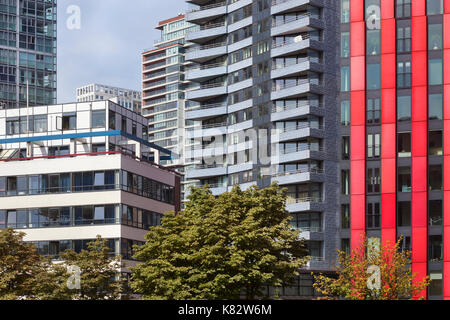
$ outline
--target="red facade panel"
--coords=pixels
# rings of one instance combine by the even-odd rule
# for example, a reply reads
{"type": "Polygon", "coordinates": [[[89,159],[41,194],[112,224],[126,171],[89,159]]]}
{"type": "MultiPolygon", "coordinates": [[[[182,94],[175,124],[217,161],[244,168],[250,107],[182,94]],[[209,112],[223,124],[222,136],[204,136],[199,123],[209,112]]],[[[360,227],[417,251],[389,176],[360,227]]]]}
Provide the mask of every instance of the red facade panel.
{"type": "Polygon", "coordinates": [[[355,22],[364,21],[364,0],[351,0],[350,15],[351,15],[350,20],[352,24],[355,22]]]}
{"type": "Polygon", "coordinates": [[[394,89],[382,89],[381,92],[381,123],[396,123],[396,90],[394,89]]]}
{"type": "Polygon", "coordinates": [[[395,18],[395,0],[384,0],[382,1],[381,2],[381,19],[384,20],[391,19],[395,18]]]}
{"type": "Polygon", "coordinates": [[[351,57],[357,57],[364,56],[365,54],[365,23],[366,22],[362,21],[360,22],[356,22],[351,24],[351,57]]]}
{"type": "MultiPolygon", "coordinates": [[[[396,190],[396,161],[395,157],[390,159],[381,159],[381,190],[382,196],[388,194],[394,194],[395,196],[396,190]]],[[[389,206],[387,207],[383,205],[383,212],[382,216],[385,214],[384,209],[390,210],[389,206]]],[[[395,210],[395,204],[394,207],[395,210]]]]}
{"type": "Polygon", "coordinates": [[[425,16],[426,14],[426,1],[424,0],[413,0],[412,2],[411,0],[412,6],[412,15],[413,17],[418,16],[425,16]]]}
{"type": "Polygon", "coordinates": [[[359,57],[351,57],[351,91],[361,91],[365,90],[365,59],[364,55],[359,57]]]}

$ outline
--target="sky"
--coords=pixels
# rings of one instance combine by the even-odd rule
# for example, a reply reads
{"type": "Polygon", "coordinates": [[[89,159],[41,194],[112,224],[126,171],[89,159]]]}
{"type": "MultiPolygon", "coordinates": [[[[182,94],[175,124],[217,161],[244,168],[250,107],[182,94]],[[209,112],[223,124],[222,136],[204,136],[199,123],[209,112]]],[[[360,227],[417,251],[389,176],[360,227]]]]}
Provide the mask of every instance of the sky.
{"type": "Polygon", "coordinates": [[[154,29],[158,22],[175,16],[186,11],[187,5],[184,0],[58,0],[57,67],[57,103],[76,102],[76,88],[92,83],[97,83],[130,89],[141,90],[141,53],[146,49],[152,49],[154,40],[160,38],[160,32],[154,29]],[[73,12],[67,13],[68,8],[74,4],[80,8],[80,29],[68,28],[67,23],[73,12]]]}

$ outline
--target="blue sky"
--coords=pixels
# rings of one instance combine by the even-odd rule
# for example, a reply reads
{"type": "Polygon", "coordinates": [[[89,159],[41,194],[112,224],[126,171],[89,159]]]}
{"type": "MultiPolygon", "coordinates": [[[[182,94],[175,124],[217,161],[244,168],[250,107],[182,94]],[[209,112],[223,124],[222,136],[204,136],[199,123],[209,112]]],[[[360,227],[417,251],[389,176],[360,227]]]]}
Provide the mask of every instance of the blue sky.
{"type": "Polygon", "coordinates": [[[159,37],[159,31],[154,29],[158,22],[185,12],[187,6],[184,0],[58,0],[58,14],[57,55],[58,61],[57,69],[58,103],[72,102],[76,100],[76,88],[89,83],[99,83],[131,89],[141,90],[141,52],[145,49],[152,48],[154,40],[159,37]],[[69,30],[66,25],[68,17],[67,8],[71,5],[78,5],[81,10],[81,28],[77,30],[69,30]]]}

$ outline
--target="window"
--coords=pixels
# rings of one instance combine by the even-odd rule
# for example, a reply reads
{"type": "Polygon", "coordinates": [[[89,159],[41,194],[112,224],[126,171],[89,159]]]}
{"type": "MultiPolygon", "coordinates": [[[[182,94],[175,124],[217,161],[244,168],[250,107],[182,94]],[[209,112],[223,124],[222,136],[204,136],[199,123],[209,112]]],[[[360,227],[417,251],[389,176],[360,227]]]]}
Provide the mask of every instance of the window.
{"type": "Polygon", "coordinates": [[[341,173],[341,193],[344,195],[349,195],[350,193],[350,171],[348,170],[342,170],[341,173]]]}
{"type": "Polygon", "coordinates": [[[443,257],[442,235],[431,235],[433,236],[429,236],[429,260],[435,262],[442,261],[443,257]]]}
{"type": "Polygon", "coordinates": [[[409,201],[400,201],[402,202],[398,202],[397,209],[397,225],[400,227],[407,227],[411,226],[411,202],[409,201]]]}
{"type": "Polygon", "coordinates": [[[431,281],[429,286],[428,287],[428,295],[431,296],[439,296],[439,297],[443,295],[443,274],[438,272],[434,272],[429,274],[430,278],[431,281]]]}
{"type": "Polygon", "coordinates": [[[367,64],[367,81],[366,79],[367,86],[367,90],[375,90],[380,89],[381,85],[381,73],[380,64],[367,64]]]}
{"type": "Polygon", "coordinates": [[[411,0],[397,0],[396,3],[396,10],[397,18],[404,18],[411,17],[411,0]]]}
{"type": "Polygon", "coordinates": [[[342,229],[350,229],[351,224],[350,223],[350,204],[342,204],[341,207],[341,225],[342,229]]]}
{"type": "Polygon", "coordinates": [[[380,213],[380,204],[378,203],[368,203],[367,208],[366,225],[367,229],[379,229],[380,227],[381,218],[380,213]]]}
{"type": "Polygon", "coordinates": [[[397,101],[397,120],[400,121],[410,121],[411,119],[411,96],[409,95],[407,96],[398,96],[397,101]]]}
{"type": "Polygon", "coordinates": [[[439,24],[429,24],[428,27],[428,50],[439,50],[443,48],[443,26],[440,22],[439,24]]]}
{"type": "Polygon", "coordinates": [[[411,135],[410,131],[405,133],[399,133],[398,136],[398,157],[411,157],[411,135]]]}
{"type": "Polygon", "coordinates": [[[342,160],[350,160],[350,137],[348,136],[343,136],[342,139],[342,160]]]}
{"type": "Polygon", "coordinates": [[[431,85],[441,85],[443,82],[443,74],[442,63],[442,59],[429,59],[428,68],[428,84],[431,85]]]}
{"type": "Polygon", "coordinates": [[[370,158],[379,158],[380,156],[380,134],[368,134],[367,137],[367,157],[370,158]]]}
{"type": "Polygon", "coordinates": [[[441,226],[443,222],[443,211],[442,200],[430,200],[429,203],[429,225],[432,226],[441,226]]]}
{"type": "Polygon", "coordinates": [[[346,100],[342,101],[341,102],[341,125],[345,126],[349,126],[350,124],[350,101],[346,100]]]}
{"type": "Polygon", "coordinates": [[[76,129],[76,114],[74,113],[66,113],[68,114],[64,114],[62,118],[62,130],[72,130],[76,129]]]}
{"type": "Polygon", "coordinates": [[[106,114],[105,110],[99,110],[97,111],[92,111],[92,128],[105,128],[106,126],[106,114]]]}
{"type": "Polygon", "coordinates": [[[398,62],[397,71],[397,86],[400,88],[404,88],[411,87],[411,62],[409,61],[404,61],[402,62],[398,62]]]}
{"type": "Polygon", "coordinates": [[[348,32],[342,32],[341,35],[341,58],[348,58],[350,55],[350,33],[348,32]]]}
{"type": "Polygon", "coordinates": [[[376,99],[368,99],[367,102],[367,123],[370,124],[379,124],[380,122],[381,113],[380,104],[380,99],[378,98],[376,99]]]}
{"type": "Polygon", "coordinates": [[[293,218],[291,221],[291,225],[296,229],[304,231],[319,232],[323,231],[322,230],[322,221],[321,214],[316,212],[312,212],[310,213],[306,213],[292,214],[293,218]]]}
{"type": "Polygon", "coordinates": [[[380,184],[381,180],[380,173],[380,168],[369,168],[368,170],[367,179],[368,183],[367,184],[367,192],[370,193],[379,193],[380,191],[380,184]]]}
{"type": "Polygon", "coordinates": [[[342,66],[341,69],[341,91],[344,92],[350,91],[350,70],[349,66],[342,66]]]}
{"type": "Polygon", "coordinates": [[[350,0],[341,0],[341,23],[349,23],[350,21],[350,0]]]}
{"type": "Polygon", "coordinates": [[[429,131],[429,155],[443,156],[443,140],[442,131],[429,131]]]}
{"type": "Polygon", "coordinates": [[[397,48],[398,52],[410,52],[411,50],[411,27],[398,27],[397,32],[397,48]]]}
{"type": "Polygon", "coordinates": [[[432,191],[438,191],[442,190],[442,165],[430,165],[429,168],[429,190],[432,191]]]}
{"type": "Polygon", "coordinates": [[[398,170],[398,192],[410,192],[412,191],[411,178],[411,167],[399,167],[398,170]]]}
{"type": "Polygon", "coordinates": [[[308,255],[314,260],[321,260],[323,257],[323,252],[322,248],[323,246],[323,242],[321,241],[308,241],[307,243],[308,255]]]}
{"type": "Polygon", "coordinates": [[[442,120],[443,118],[443,95],[441,94],[430,94],[428,98],[429,104],[429,119],[432,120],[442,120]]]}
{"type": "Polygon", "coordinates": [[[376,30],[367,30],[366,37],[367,35],[366,45],[367,56],[374,55],[379,55],[381,50],[380,49],[380,30],[374,29],[376,30]]]}
{"type": "Polygon", "coordinates": [[[427,15],[434,15],[443,14],[443,10],[444,4],[443,5],[444,0],[427,0],[427,15]]]}

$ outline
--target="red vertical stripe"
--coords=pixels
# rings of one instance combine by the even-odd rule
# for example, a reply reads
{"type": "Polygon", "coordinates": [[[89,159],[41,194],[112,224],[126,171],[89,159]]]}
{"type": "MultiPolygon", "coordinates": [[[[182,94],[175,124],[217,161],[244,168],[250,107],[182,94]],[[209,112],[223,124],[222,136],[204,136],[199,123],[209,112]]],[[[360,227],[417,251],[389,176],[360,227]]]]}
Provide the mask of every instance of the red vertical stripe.
{"type": "Polygon", "coordinates": [[[443,124],[444,156],[443,175],[444,173],[443,181],[444,185],[443,198],[443,246],[444,250],[443,263],[443,296],[444,300],[450,300],[450,226],[450,28],[450,0],[445,0],[445,13],[443,19],[443,33],[444,57],[443,61],[444,67],[444,79],[443,112],[444,123],[443,124]]]}
{"type": "Polygon", "coordinates": [[[396,149],[396,97],[395,91],[396,85],[396,25],[394,15],[394,0],[386,0],[381,2],[381,239],[384,244],[388,243],[393,244],[396,242],[396,149]]]}
{"type": "MultiPolygon", "coordinates": [[[[425,0],[414,0],[412,3],[412,11],[413,15],[412,20],[412,270],[416,275],[415,281],[419,281],[427,276],[427,242],[428,238],[427,231],[427,143],[427,117],[428,115],[427,106],[427,19],[425,9],[425,0]]],[[[426,289],[420,295],[426,297],[426,289]]]]}
{"type": "Polygon", "coordinates": [[[365,148],[366,144],[365,123],[365,35],[364,8],[364,0],[351,0],[351,62],[351,161],[351,246],[352,250],[359,246],[361,238],[361,234],[365,232],[365,148]]]}

